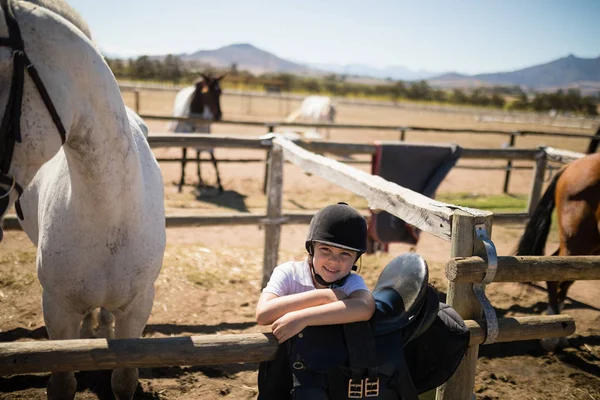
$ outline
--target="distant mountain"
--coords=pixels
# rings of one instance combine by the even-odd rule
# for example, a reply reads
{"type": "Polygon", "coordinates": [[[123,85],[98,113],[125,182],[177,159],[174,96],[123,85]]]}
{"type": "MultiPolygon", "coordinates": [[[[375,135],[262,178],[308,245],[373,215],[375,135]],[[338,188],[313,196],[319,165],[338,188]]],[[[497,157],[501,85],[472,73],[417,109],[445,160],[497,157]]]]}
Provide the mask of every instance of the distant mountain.
{"type": "Polygon", "coordinates": [[[580,58],[572,55],[546,63],[510,72],[492,73],[473,75],[464,75],[453,73],[446,74],[428,79],[430,83],[435,86],[455,87],[460,86],[499,85],[516,85],[541,90],[554,90],[559,88],[578,87],[582,89],[597,87],[600,82],[600,57],[593,59],[580,58]]]}
{"type": "Polygon", "coordinates": [[[271,53],[246,43],[240,44],[234,44],[213,50],[202,50],[189,54],[184,54],[180,55],[181,59],[185,61],[197,61],[210,64],[216,67],[227,68],[236,63],[239,70],[247,70],[257,74],[268,72],[308,73],[310,68],[304,65],[283,59],[271,53]]]}
{"type": "Polygon", "coordinates": [[[427,79],[434,76],[439,75],[439,72],[434,72],[423,70],[416,71],[402,66],[390,66],[383,68],[378,68],[363,64],[351,64],[347,65],[331,64],[320,64],[310,64],[311,67],[319,70],[332,72],[338,74],[361,76],[368,76],[383,79],[404,80],[409,81],[427,79]]]}
{"type": "MultiPolygon", "coordinates": [[[[340,65],[336,64],[307,64],[284,59],[245,42],[222,47],[214,50],[200,50],[190,54],[179,54],[183,61],[193,61],[201,65],[206,64],[221,68],[227,68],[236,63],[239,70],[247,70],[255,74],[274,72],[282,72],[307,75],[321,75],[332,73],[347,75],[350,81],[375,84],[385,79],[412,81],[426,79],[432,86],[446,88],[464,88],[481,86],[500,85],[519,86],[536,90],[555,90],[561,88],[579,88],[585,94],[596,94],[600,89],[600,57],[593,59],[579,58],[572,55],[546,63],[510,72],[505,72],[468,75],[453,72],[444,74],[423,70],[415,71],[402,66],[391,66],[384,68],[378,68],[363,64],[340,65]]],[[[161,58],[165,56],[152,56],[152,58],[161,58]]]]}

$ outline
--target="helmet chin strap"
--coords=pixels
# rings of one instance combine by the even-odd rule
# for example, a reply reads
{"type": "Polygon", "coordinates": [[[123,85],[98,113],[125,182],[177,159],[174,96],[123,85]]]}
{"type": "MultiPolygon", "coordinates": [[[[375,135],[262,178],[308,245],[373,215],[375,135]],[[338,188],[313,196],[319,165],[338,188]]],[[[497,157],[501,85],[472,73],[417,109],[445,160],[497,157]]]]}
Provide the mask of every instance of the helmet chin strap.
{"type": "MultiPolygon", "coordinates": [[[[312,273],[317,283],[328,288],[330,288],[334,286],[342,286],[350,274],[350,272],[345,276],[333,282],[328,282],[323,279],[320,275],[316,273],[316,271],[314,267],[314,261],[311,260],[310,265],[312,273]]],[[[313,257],[313,255],[310,256],[313,257]]]]}

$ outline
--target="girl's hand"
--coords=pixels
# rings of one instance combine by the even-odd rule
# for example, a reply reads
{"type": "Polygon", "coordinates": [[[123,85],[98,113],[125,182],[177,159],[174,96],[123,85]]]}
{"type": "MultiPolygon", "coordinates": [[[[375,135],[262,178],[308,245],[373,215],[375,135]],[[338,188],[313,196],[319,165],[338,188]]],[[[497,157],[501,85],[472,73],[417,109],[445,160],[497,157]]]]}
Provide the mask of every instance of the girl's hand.
{"type": "Polygon", "coordinates": [[[271,327],[273,333],[277,338],[280,344],[284,342],[294,336],[300,332],[306,327],[306,323],[300,314],[294,311],[286,314],[281,317],[274,322],[271,327]]]}

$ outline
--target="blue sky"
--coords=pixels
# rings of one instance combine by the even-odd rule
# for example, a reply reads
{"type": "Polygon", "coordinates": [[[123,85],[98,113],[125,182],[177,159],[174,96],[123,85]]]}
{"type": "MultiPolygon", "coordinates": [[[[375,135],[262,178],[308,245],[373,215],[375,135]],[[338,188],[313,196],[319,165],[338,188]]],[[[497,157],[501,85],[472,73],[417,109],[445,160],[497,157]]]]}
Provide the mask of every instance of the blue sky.
{"type": "Polygon", "coordinates": [[[439,72],[453,71],[470,74],[514,70],[549,61],[571,54],[586,58],[600,57],[600,0],[506,0],[502,1],[480,0],[395,1],[323,0],[281,1],[222,0],[67,0],[89,23],[96,42],[103,51],[125,55],[180,53],[212,49],[234,43],[249,43],[287,59],[308,63],[367,64],[376,67],[399,65],[415,70],[422,69],[439,72]]]}

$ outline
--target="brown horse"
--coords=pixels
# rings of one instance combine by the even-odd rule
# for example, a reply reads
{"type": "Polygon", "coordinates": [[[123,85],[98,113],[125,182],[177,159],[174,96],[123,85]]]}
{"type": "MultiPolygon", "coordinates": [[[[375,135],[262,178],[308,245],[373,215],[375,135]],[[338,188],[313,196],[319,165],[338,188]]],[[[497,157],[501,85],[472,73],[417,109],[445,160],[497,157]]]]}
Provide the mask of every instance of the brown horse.
{"type": "MultiPolygon", "coordinates": [[[[543,255],[552,219],[552,212],[556,207],[560,242],[559,249],[555,251],[553,255],[565,256],[572,255],[600,255],[600,153],[595,153],[574,161],[561,170],[553,179],[536,208],[527,225],[524,233],[519,242],[516,255],[543,255]]],[[[563,307],[567,292],[573,281],[554,282],[547,282],[549,302],[548,314],[559,314],[563,307]]]]}
{"type": "MultiPolygon", "coordinates": [[[[200,79],[196,80],[193,86],[187,87],[178,92],[175,99],[173,115],[179,117],[200,117],[208,120],[219,121],[222,117],[220,102],[221,91],[220,82],[224,75],[215,78],[206,74],[202,74],[200,79]]],[[[182,121],[172,124],[169,130],[173,132],[186,133],[210,133],[210,125],[182,121]]],[[[209,153],[216,172],[217,183],[219,191],[223,191],[218,170],[217,163],[212,148],[196,148],[197,173],[200,187],[204,186],[200,171],[200,153],[205,150],[209,153]]],[[[185,180],[185,170],[187,154],[187,148],[182,148],[182,169],[181,178],[178,187],[180,193],[185,180]]]]}

